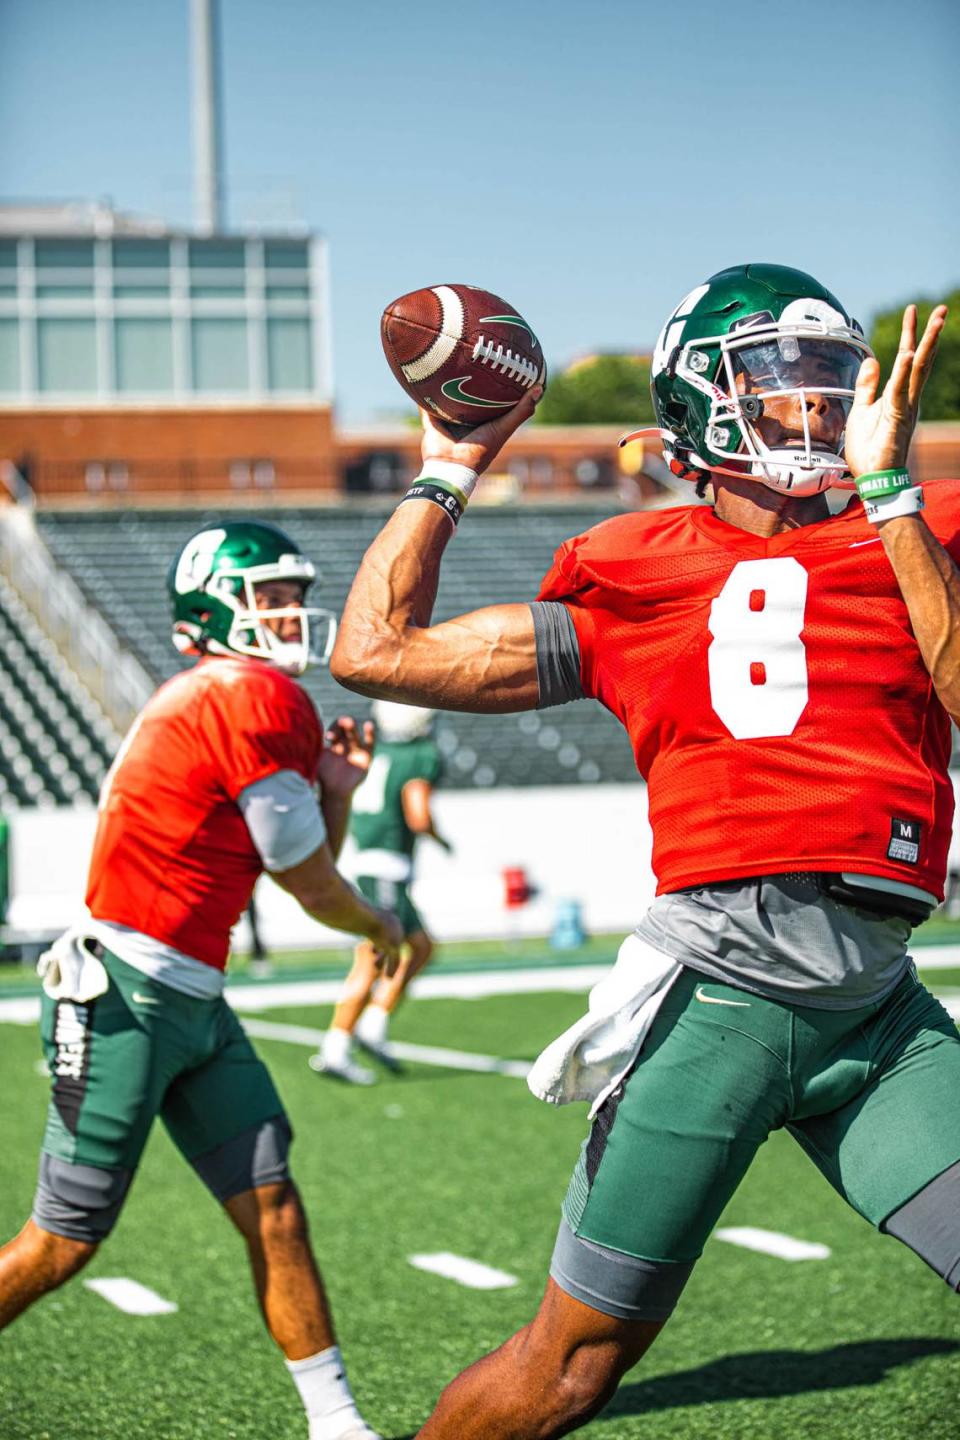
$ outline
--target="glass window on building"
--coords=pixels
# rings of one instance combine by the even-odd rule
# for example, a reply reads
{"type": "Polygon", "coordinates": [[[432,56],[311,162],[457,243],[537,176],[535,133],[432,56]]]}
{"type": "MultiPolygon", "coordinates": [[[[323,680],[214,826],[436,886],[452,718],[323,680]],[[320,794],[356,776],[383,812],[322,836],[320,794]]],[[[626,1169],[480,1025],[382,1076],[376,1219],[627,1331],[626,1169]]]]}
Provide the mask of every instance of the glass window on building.
{"type": "Polygon", "coordinates": [[[42,317],[37,321],[37,340],[39,387],[43,392],[72,393],[91,393],[97,390],[97,355],[95,322],[93,317],[60,318],[42,317]]]}
{"type": "Polygon", "coordinates": [[[192,325],[193,388],[198,391],[234,393],[248,391],[250,383],[247,344],[247,325],[244,319],[213,317],[194,318],[192,325]]]}
{"type": "Polygon", "coordinates": [[[307,318],[287,317],[272,317],[267,320],[268,384],[270,391],[309,391],[313,385],[310,322],[307,318]]]}
{"type": "Polygon", "coordinates": [[[145,240],[132,238],[113,240],[114,294],[119,298],[162,299],[170,292],[170,255],[169,242],[162,240],[145,240]]]}
{"type": "Polygon", "coordinates": [[[21,387],[19,343],[19,325],[17,319],[0,318],[0,394],[19,394],[21,387]]]}
{"type": "Polygon", "coordinates": [[[17,242],[13,240],[0,240],[0,298],[15,298],[17,294],[17,242]]]}
{"type": "Polygon", "coordinates": [[[38,298],[82,298],[92,296],[94,289],[94,245],[92,240],[40,238],[35,243],[36,294],[38,298]]]}
{"type": "Polygon", "coordinates": [[[164,317],[122,317],[115,320],[115,358],[117,391],[129,393],[162,393],[172,391],[174,384],[172,329],[171,321],[164,317]]]}
{"type": "Polygon", "coordinates": [[[189,246],[190,292],[194,298],[220,298],[243,297],[245,293],[245,254],[243,241],[219,240],[192,240],[189,246]]]}
{"type": "Polygon", "coordinates": [[[265,286],[267,298],[283,300],[308,299],[310,295],[309,248],[305,242],[267,241],[264,246],[265,286]]]}

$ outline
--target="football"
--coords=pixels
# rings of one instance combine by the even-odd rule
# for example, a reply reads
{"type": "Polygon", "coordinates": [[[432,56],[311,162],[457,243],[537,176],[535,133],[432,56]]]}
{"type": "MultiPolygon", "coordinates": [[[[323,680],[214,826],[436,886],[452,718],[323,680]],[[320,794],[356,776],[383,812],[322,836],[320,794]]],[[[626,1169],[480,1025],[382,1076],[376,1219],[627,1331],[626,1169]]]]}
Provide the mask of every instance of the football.
{"type": "Polygon", "coordinates": [[[446,284],[420,289],[399,297],[386,307],[381,322],[381,337],[386,358],[398,382],[416,404],[428,410],[458,436],[507,411],[536,383],[545,383],[546,371],[541,346],[531,327],[509,303],[485,290],[463,284],[446,284]]]}

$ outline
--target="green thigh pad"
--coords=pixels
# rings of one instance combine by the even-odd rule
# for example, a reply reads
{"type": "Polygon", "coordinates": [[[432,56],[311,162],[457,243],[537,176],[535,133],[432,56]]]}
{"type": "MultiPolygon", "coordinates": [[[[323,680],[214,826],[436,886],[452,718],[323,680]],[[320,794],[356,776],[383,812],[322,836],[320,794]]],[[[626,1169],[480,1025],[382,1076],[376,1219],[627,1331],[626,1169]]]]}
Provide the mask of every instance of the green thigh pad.
{"type": "Polygon", "coordinates": [[[960,1091],[960,1037],[943,1010],[910,974],[885,1001],[850,1011],[827,1011],[786,1005],[710,980],[686,969],[668,993],[631,1072],[598,1112],[577,1164],[564,1205],[565,1219],[577,1235],[623,1253],[650,1260],[682,1262],[695,1260],[761,1144],[772,1130],[787,1126],[843,1196],[876,1224],[960,1157],[960,1109],[951,1099],[960,1091]]]}
{"type": "Polygon", "coordinates": [[[426,930],[423,921],[411,898],[406,884],[371,876],[361,876],[356,879],[356,884],[361,893],[370,903],[389,910],[397,915],[401,923],[405,937],[426,930]]]}
{"type": "Polygon", "coordinates": [[[815,1113],[819,1085],[826,1084],[829,1095],[831,1072],[844,1067],[843,1059],[828,1055],[822,1064],[815,1083],[805,1085],[804,1100],[789,1128],[832,1185],[860,1213],[876,1226],[960,1158],[960,1035],[950,1015],[911,972],[862,1026],[861,1048],[867,1078],[835,1107],[815,1113]]]}
{"type": "Polygon", "coordinates": [[[284,1112],[275,1087],[224,999],[200,1000],[156,982],[107,951],[102,956],[110,981],[108,992],[85,1005],[43,997],[41,1027],[45,1053],[54,1082],[42,1149],[67,1162],[109,1169],[135,1170],[155,1116],[160,1115],[177,1145],[189,1160],[214,1149],[260,1121],[284,1112]]]}

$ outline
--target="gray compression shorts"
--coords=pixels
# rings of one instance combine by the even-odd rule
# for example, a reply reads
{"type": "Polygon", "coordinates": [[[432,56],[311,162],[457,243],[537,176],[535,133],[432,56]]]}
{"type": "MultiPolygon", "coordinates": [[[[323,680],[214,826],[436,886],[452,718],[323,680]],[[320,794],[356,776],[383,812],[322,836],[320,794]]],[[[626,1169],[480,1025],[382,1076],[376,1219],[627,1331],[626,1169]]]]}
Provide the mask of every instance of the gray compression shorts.
{"type": "MultiPolygon", "coordinates": [[[[41,1157],[32,1217],[39,1229],[95,1245],[108,1237],[120,1213],[133,1177],[131,1170],[110,1170],[69,1162],[44,1152],[41,1157]]],[[[293,1133],[285,1116],[279,1115],[254,1126],[214,1150],[192,1160],[195,1172],[221,1204],[244,1191],[289,1179],[288,1154],[293,1133]]]]}

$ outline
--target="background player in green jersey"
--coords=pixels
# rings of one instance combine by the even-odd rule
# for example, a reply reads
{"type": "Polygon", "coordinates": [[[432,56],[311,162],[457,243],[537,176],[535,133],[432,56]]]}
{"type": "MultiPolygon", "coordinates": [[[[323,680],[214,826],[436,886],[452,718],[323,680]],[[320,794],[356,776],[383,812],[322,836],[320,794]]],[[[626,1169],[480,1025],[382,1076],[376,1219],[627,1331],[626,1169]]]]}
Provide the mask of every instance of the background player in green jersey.
{"type": "Polygon", "coordinates": [[[431,809],[432,790],[441,773],[441,757],[431,734],[434,710],[377,700],[371,709],[379,740],[366,782],[354,802],[349,829],[358,851],[356,885],[366,899],[390,909],[401,921],[405,938],[400,965],[394,975],[386,978],[378,967],[375,949],[365,941],[356,946],[354,963],[323,1045],[310,1062],[314,1069],[357,1084],[374,1084],[375,1073],[352,1058],[354,1041],[390,1066],[394,1063],[387,1040],[388,1021],[411,980],[429,962],[435,946],[408,891],[412,881],[414,852],[418,837],[428,835],[449,852],[450,843],[437,833],[431,809]]]}

